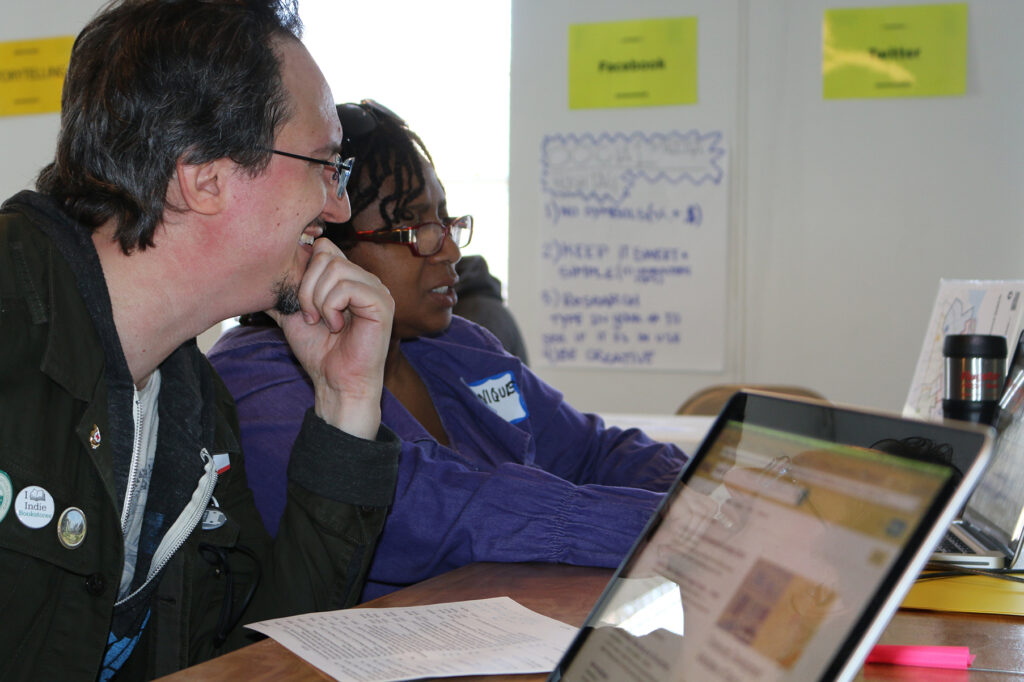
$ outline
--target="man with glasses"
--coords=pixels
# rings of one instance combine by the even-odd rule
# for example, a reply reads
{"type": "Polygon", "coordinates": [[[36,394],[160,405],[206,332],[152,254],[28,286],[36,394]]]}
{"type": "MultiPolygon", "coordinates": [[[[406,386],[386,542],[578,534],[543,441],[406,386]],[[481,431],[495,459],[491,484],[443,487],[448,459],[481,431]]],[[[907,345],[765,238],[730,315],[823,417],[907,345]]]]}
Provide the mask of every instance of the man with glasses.
{"type": "Polygon", "coordinates": [[[322,235],[326,221],[345,221],[351,213],[345,186],[353,161],[339,156],[343,135],[326,81],[302,44],[294,3],[199,0],[132,0],[109,5],[88,24],[75,41],[63,91],[61,129],[54,161],[39,174],[36,192],[19,192],[0,209],[0,552],[0,597],[8,623],[0,632],[0,678],[44,680],[152,679],[243,644],[252,637],[241,624],[300,612],[345,607],[357,598],[394,489],[399,447],[394,435],[380,425],[381,380],[395,304],[379,280],[352,264],[322,235]],[[224,319],[264,308],[278,321],[317,393],[291,450],[286,509],[275,540],[265,532],[248,487],[233,401],[195,344],[194,336],[224,319]]]}

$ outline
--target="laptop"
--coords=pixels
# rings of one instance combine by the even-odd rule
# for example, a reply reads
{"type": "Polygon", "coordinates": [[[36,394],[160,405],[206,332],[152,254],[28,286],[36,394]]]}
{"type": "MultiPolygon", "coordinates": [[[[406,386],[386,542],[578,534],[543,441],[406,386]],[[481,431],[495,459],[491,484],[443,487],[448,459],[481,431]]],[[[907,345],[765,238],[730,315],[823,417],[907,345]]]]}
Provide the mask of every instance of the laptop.
{"type": "Polygon", "coordinates": [[[1024,569],[1024,541],[1021,536],[1024,523],[1024,333],[1022,333],[1015,350],[1001,400],[991,463],[968,500],[960,518],[954,521],[931,559],[932,567],[959,566],[977,569],[1024,569]]]}
{"type": "Polygon", "coordinates": [[[690,463],[682,473],[615,574],[549,680],[846,680],[854,676],[983,471],[991,450],[991,429],[974,425],[922,422],[814,401],[740,391],[725,406],[690,463]]]}

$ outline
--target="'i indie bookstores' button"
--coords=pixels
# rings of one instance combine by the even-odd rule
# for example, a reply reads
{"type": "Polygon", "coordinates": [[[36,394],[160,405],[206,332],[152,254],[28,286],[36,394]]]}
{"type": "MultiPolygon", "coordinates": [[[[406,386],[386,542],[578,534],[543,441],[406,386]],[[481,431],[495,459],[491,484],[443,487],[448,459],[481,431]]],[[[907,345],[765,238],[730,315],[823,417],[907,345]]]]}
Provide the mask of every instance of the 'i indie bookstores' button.
{"type": "Polygon", "coordinates": [[[54,500],[47,490],[39,486],[27,486],[19,492],[13,506],[18,519],[22,524],[30,528],[41,528],[47,525],[54,516],[55,507],[54,500]]]}

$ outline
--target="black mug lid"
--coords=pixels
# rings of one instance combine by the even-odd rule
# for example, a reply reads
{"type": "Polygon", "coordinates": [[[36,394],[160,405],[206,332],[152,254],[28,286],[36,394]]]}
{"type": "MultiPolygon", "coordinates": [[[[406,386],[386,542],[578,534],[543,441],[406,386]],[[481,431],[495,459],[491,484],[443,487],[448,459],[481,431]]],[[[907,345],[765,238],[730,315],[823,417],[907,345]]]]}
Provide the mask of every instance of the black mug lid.
{"type": "Polygon", "coordinates": [[[963,334],[959,335],[946,335],[943,344],[943,356],[948,357],[972,357],[1005,359],[1007,355],[1007,344],[1004,336],[996,335],[970,334],[963,334]]]}

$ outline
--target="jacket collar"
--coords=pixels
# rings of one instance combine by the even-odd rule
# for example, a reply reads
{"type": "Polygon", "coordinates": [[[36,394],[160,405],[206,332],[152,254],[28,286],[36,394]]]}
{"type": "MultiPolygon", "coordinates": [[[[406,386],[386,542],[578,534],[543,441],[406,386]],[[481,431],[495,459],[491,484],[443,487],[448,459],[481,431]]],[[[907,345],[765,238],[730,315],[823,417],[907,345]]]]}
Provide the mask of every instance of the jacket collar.
{"type": "MultiPolygon", "coordinates": [[[[96,251],[86,229],[69,218],[50,197],[31,191],[22,191],[4,203],[4,210],[17,210],[51,240],[46,263],[47,319],[49,334],[40,369],[76,398],[85,401],[92,400],[104,365],[104,358],[94,352],[94,345],[81,337],[86,334],[103,343],[105,349],[111,342],[111,334],[100,334],[99,326],[84,303],[100,301],[100,308],[108,311],[109,331],[114,331],[108,294],[96,251]],[[69,277],[73,283],[67,284],[69,277]]],[[[123,363],[123,356],[115,330],[112,337],[123,363]]]]}

